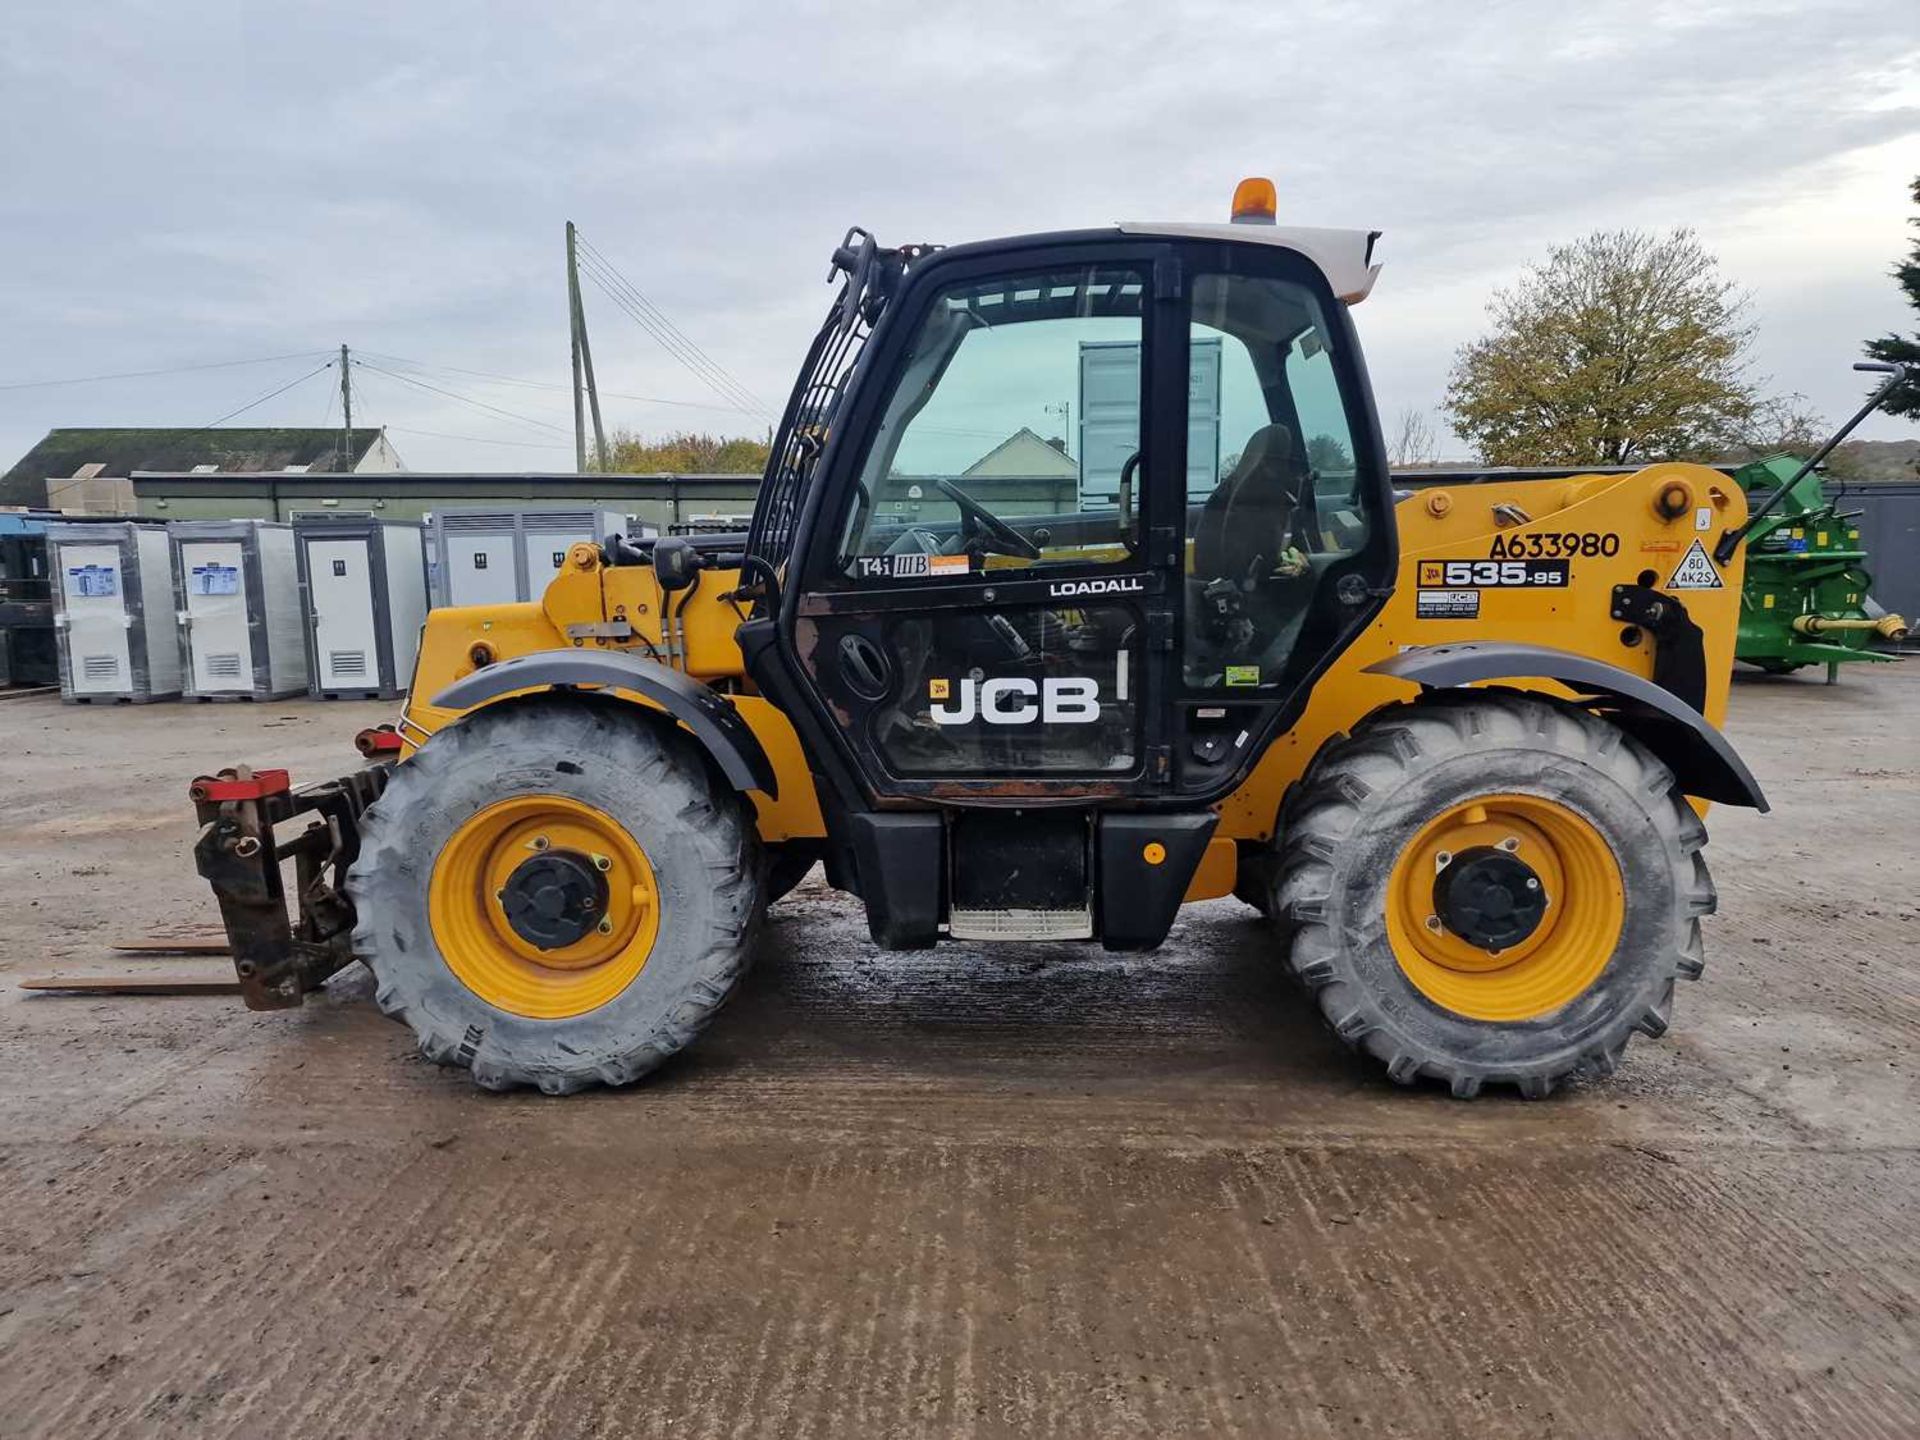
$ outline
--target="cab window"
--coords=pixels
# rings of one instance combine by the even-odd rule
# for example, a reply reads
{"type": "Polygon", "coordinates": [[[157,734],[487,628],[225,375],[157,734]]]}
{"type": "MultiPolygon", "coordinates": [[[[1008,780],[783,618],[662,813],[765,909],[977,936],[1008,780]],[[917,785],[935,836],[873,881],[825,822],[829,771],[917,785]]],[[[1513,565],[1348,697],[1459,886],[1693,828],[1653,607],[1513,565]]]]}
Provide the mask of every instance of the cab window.
{"type": "Polygon", "coordinates": [[[1194,279],[1190,342],[1185,675],[1189,686],[1204,689],[1257,689],[1278,684],[1328,565],[1365,545],[1369,524],[1357,490],[1352,429],[1330,350],[1332,334],[1315,293],[1297,282],[1257,275],[1200,274],[1194,279]]]}
{"type": "Polygon", "coordinates": [[[1138,270],[1099,265],[966,281],[940,290],[906,357],[858,479],[840,550],[842,573],[867,580],[976,573],[981,570],[1124,560],[1136,545],[1143,376],[1140,361],[1145,283],[1138,270]]]}

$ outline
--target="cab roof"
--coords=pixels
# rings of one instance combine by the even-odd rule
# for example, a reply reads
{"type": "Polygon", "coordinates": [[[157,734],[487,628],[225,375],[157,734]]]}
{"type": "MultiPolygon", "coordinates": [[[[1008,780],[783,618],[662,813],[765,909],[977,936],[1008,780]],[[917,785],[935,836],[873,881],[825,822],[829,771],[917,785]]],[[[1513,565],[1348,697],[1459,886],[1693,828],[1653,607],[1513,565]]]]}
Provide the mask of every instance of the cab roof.
{"type": "Polygon", "coordinates": [[[1381,267],[1372,260],[1373,247],[1380,231],[1284,226],[1252,223],[1122,222],[1116,228],[1126,234],[1178,237],[1232,243],[1264,244],[1297,252],[1313,263],[1326,277],[1336,297],[1349,305],[1357,304],[1369,295],[1381,267]]]}

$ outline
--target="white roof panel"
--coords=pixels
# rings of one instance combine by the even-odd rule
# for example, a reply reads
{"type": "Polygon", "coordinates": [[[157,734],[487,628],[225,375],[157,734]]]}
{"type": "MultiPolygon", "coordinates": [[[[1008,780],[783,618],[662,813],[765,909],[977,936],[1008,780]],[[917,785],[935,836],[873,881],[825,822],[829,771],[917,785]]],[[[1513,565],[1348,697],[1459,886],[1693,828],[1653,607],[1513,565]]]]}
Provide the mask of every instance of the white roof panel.
{"type": "Polygon", "coordinates": [[[1370,262],[1371,245],[1378,233],[1362,230],[1279,226],[1249,223],[1121,222],[1118,227],[1124,233],[1273,245],[1295,251],[1313,262],[1326,276],[1335,295],[1350,306],[1366,298],[1379,274],[1380,265],[1370,262]]]}

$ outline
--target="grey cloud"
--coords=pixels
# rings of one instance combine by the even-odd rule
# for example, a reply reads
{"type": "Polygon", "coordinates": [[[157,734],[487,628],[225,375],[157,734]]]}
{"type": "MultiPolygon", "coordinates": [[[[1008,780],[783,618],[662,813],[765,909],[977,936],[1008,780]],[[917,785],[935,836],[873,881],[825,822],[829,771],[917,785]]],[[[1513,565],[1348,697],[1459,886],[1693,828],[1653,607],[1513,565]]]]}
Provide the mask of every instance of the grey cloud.
{"type": "MultiPolygon", "coordinates": [[[[687,331],[764,398],[777,402],[825,296],[824,254],[850,221],[891,239],[951,240],[1136,217],[1214,217],[1239,174],[1273,173],[1288,219],[1383,228],[1390,271],[1362,320],[1386,406],[1435,404],[1452,344],[1473,330],[1483,294],[1552,242],[1605,222],[1734,229],[1820,184],[1839,158],[1919,131],[1920,16],[1884,0],[1731,5],[1455,3],[1343,5],[443,5],[250,6],[243,4],[15,6],[0,46],[0,328],[9,340],[0,383],[337,345],[556,381],[566,378],[559,225],[569,216],[687,331]]],[[[53,424],[201,422],[275,383],[272,369],[81,389],[0,392],[0,451],[16,455],[53,424]]],[[[1867,332],[1903,320],[1884,271],[1902,237],[1893,222],[1884,259],[1803,280],[1836,296],[1826,311],[1781,301],[1769,352],[1808,359],[1783,382],[1813,390],[1867,332]]],[[[713,399],[590,288],[596,355],[606,388],[699,401],[713,399]]],[[[398,427],[552,445],[551,433],[498,421],[373,374],[362,411],[398,427]]],[[[520,451],[399,433],[400,450],[417,466],[565,464],[566,448],[520,451]]],[[[609,419],[650,429],[693,422],[739,429],[737,416],[612,402],[609,419]]],[[[472,380],[473,396],[567,424],[564,393],[488,388],[472,380]]],[[[316,379],[251,418],[316,424],[327,397],[316,379]]],[[[1851,393],[1843,376],[1818,397],[1832,406],[1851,393]]]]}

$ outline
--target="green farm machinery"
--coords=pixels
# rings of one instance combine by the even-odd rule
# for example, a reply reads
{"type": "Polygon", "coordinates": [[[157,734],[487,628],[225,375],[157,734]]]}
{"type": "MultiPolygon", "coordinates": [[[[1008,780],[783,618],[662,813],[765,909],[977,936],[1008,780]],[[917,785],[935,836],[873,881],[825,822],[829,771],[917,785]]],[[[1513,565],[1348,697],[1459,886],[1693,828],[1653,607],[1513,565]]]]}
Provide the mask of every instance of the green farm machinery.
{"type": "Polygon", "coordinates": [[[1784,674],[1812,664],[1827,664],[1830,684],[1841,664],[1856,661],[1885,661],[1895,658],[1873,647],[1875,640],[1896,643],[1907,637],[1909,626],[1902,617],[1879,610],[1870,600],[1871,579],[1858,527],[1858,512],[1843,512],[1826,495],[1819,475],[1794,456],[1776,455],[1739,468],[1734,478],[1753,496],[1787,485],[1783,498],[1750,534],[1736,657],[1769,673],[1784,674]]]}

